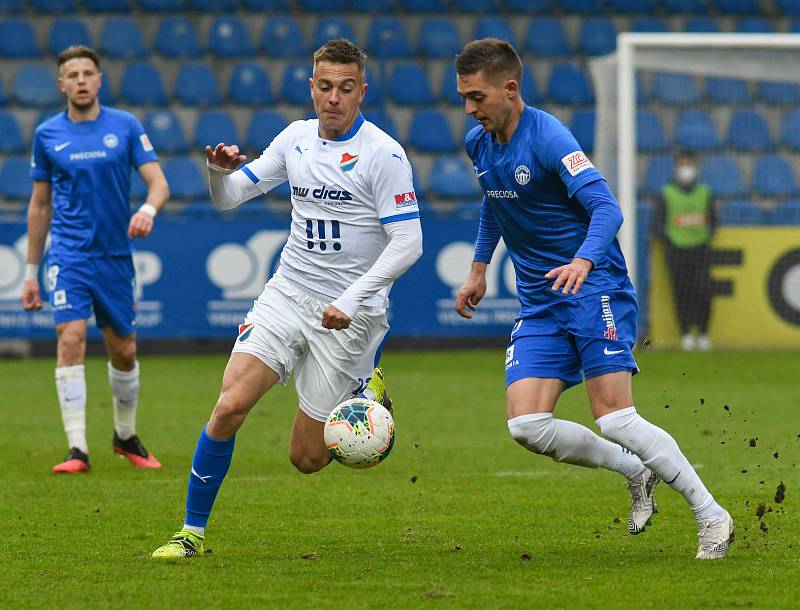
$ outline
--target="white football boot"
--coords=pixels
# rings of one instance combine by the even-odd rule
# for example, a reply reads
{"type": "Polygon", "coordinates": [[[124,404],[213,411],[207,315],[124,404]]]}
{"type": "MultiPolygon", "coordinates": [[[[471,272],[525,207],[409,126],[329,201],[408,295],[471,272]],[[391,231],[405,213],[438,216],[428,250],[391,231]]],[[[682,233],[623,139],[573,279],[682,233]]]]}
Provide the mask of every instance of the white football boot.
{"type": "Polygon", "coordinates": [[[636,535],[645,531],[647,525],[651,525],[651,518],[653,514],[657,512],[656,504],[653,498],[653,492],[655,487],[660,481],[660,477],[646,468],[641,476],[628,480],[628,487],[631,498],[631,507],[628,522],[628,530],[632,535],[636,535]]]}
{"type": "Polygon", "coordinates": [[[715,519],[702,521],[698,523],[698,529],[699,545],[696,559],[722,559],[727,555],[729,544],[733,542],[735,533],[733,520],[726,510],[723,516],[715,519]]]}

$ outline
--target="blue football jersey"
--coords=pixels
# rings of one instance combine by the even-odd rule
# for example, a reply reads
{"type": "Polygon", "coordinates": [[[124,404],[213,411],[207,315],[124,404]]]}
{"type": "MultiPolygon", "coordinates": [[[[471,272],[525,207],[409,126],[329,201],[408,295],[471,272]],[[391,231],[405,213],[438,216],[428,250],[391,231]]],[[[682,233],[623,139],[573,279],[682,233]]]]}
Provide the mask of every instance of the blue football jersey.
{"type": "MultiPolygon", "coordinates": [[[[591,216],[573,196],[581,187],[604,178],[585,155],[568,129],[551,114],[526,105],[512,139],[506,144],[499,143],[479,125],[466,135],[465,144],[484,194],[484,201],[495,218],[516,271],[518,296],[521,303],[520,317],[528,316],[560,299],[571,298],[551,290],[552,282],[543,276],[553,268],[570,263],[586,238],[591,216]]],[[[581,297],[612,289],[633,289],[627,274],[625,261],[618,243],[615,238],[602,260],[597,261],[577,296],[581,297]]]]}
{"type": "Polygon", "coordinates": [[[50,252],[61,259],[86,256],[100,257],[131,254],[131,247],[127,232],[131,214],[129,205],[131,176],[131,169],[158,158],[141,124],[131,113],[102,106],[99,115],[95,121],[72,122],[68,117],[66,111],[40,124],[34,133],[30,175],[33,180],[52,182],[52,210],[50,252]]]}

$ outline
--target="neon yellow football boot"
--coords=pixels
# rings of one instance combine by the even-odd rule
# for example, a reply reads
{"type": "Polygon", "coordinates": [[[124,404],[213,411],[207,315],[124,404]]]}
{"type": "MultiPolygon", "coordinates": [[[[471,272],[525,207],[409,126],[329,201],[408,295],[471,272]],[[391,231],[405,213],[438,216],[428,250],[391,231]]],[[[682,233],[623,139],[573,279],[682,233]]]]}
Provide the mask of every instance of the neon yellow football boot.
{"type": "Polygon", "coordinates": [[[197,556],[201,556],[212,552],[205,547],[205,538],[187,530],[181,530],[175,534],[169,542],[155,550],[151,555],[152,558],[167,560],[177,560],[197,556]]]}
{"type": "Polygon", "coordinates": [[[393,414],[393,403],[386,390],[384,373],[381,367],[377,367],[372,371],[372,376],[365,390],[370,390],[374,395],[374,400],[384,406],[389,412],[393,414]]]}

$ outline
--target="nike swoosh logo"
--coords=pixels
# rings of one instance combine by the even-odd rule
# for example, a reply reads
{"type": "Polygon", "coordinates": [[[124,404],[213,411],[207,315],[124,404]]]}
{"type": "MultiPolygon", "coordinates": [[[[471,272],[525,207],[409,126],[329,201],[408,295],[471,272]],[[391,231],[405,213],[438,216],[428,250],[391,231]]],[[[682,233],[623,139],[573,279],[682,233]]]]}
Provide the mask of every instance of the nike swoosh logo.
{"type": "Polygon", "coordinates": [[[606,347],[603,352],[605,356],[610,356],[619,354],[624,352],[625,350],[624,349],[620,350],[615,350],[611,351],[606,347]]]}
{"type": "Polygon", "coordinates": [[[199,479],[204,483],[206,483],[208,479],[212,478],[212,475],[203,476],[199,475],[193,467],[191,469],[191,473],[199,479]]]}
{"type": "Polygon", "coordinates": [[[54,150],[55,152],[59,152],[70,145],[72,141],[67,141],[69,142],[62,143],[55,146],[54,145],[54,150]]]}

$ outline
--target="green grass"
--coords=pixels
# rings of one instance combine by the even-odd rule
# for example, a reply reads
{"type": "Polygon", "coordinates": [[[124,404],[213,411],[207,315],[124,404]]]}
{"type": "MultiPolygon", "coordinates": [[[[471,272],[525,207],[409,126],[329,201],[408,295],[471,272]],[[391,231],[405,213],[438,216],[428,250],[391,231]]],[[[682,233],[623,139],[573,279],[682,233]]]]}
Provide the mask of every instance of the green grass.
{"type": "MultiPolygon", "coordinates": [[[[795,353],[640,354],[642,373],[634,382],[639,412],[674,435],[707,484],[736,520],[738,538],[725,562],[696,562],[696,528],[683,499],[662,484],[658,489],[659,512],[651,529],[635,539],[626,532],[627,493],[620,475],[555,463],[525,451],[511,440],[505,426],[501,350],[446,352],[390,352],[383,359],[397,411],[398,437],[392,457],[373,471],[352,471],[336,464],[310,477],[294,471],[287,458],[287,443],[296,404],[292,389],[275,389],[258,405],[239,434],[233,463],[207,531],[212,556],[167,566],[148,558],[179,527],[183,514],[187,477],[196,437],[216,398],[226,356],[144,358],[139,433],[165,466],[160,472],[139,472],[111,452],[112,415],[103,359],[87,362],[89,443],[94,471],[90,475],[53,477],[48,470],[66,453],[49,360],[0,361],[0,446],[4,460],[0,483],[0,608],[160,608],[164,607],[377,608],[788,608],[797,606],[799,507],[800,409],[797,386],[800,357],[795,353]],[[775,503],[775,489],[781,480],[787,485],[785,502],[775,503]],[[755,515],[761,503],[771,510],[760,519],[755,515]]],[[[592,424],[582,387],[564,394],[558,416],[592,424]]]]}

